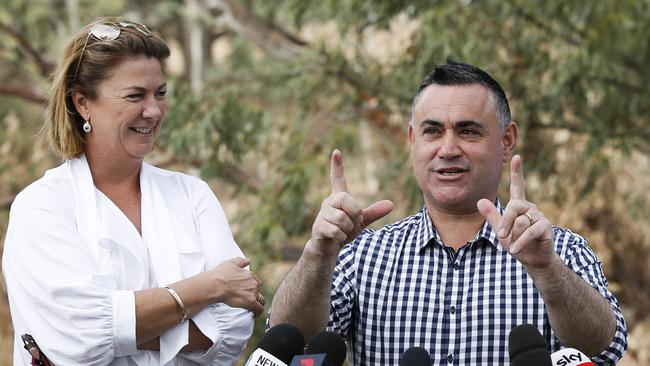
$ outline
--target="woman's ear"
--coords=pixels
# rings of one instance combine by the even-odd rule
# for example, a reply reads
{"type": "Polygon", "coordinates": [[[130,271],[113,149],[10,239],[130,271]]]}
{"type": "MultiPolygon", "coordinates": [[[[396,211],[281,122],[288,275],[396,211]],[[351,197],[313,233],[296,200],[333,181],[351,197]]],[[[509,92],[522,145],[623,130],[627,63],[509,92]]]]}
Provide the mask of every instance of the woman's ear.
{"type": "Polygon", "coordinates": [[[81,115],[84,120],[88,120],[90,112],[88,106],[88,99],[82,94],[75,90],[72,93],[72,100],[77,111],[81,115]]]}

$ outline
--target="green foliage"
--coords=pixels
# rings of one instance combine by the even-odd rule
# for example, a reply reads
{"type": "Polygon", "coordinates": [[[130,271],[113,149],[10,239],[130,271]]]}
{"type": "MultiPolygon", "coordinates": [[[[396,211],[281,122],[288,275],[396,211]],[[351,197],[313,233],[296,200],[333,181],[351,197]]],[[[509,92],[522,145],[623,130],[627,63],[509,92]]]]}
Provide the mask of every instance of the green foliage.
{"type": "MultiPolygon", "coordinates": [[[[227,49],[205,54],[202,86],[190,85],[189,68],[171,78],[166,121],[159,140],[159,150],[219,185],[220,200],[236,202],[237,210],[230,218],[238,242],[255,258],[258,267],[282,258],[281,248],[306,242],[321,201],[329,194],[329,155],[334,147],[343,150],[351,190],[362,204],[387,197],[397,203],[394,220],[418,210],[423,199],[411,173],[405,127],[411,112],[411,100],[421,81],[435,65],[451,59],[468,62],[484,68],[498,80],[508,95],[513,115],[520,128],[519,152],[524,156],[526,175],[540,181],[539,199],[568,208],[601,188],[616,167],[612,154],[650,154],[650,84],[649,1],[505,1],[289,0],[277,1],[243,0],[236,3],[249,11],[261,33],[279,32],[262,43],[285,37],[277,46],[297,49],[291,57],[274,57],[249,33],[215,20],[217,13],[201,12],[195,21],[202,27],[202,35],[227,44],[227,49]],[[373,43],[372,37],[382,33],[403,38],[400,44],[373,43]],[[331,29],[321,37],[309,36],[308,27],[331,29]]],[[[162,1],[110,2],[78,1],[80,17],[74,20],[61,1],[4,0],[0,21],[13,27],[49,62],[57,60],[76,20],[82,24],[102,15],[125,15],[142,20],[177,46],[185,65],[190,65],[186,0],[162,1]]],[[[30,134],[43,118],[26,102],[16,102],[16,97],[0,97],[0,146],[10,146],[14,155],[0,158],[0,165],[11,180],[3,194],[12,194],[41,174],[45,159],[43,150],[32,151],[30,134]],[[4,131],[11,122],[13,130],[4,131]]],[[[5,82],[27,86],[44,94],[49,82],[16,38],[0,31],[0,74],[5,82]]],[[[629,204],[630,217],[648,217],[647,199],[636,191],[620,198],[629,204]]]]}
{"type": "Polygon", "coordinates": [[[236,88],[228,88],[221,90],[208,88],[199,94],[191,93],[186,85],[175,83],[170,89],[170,104],[165,127],[161,132],[159,143],[181,160],[190,163],[197,160],[204,170],[204,176],[208,178],[218,175],[220,166],[225,162],[240,163],[243,154],[256,148],[258,134],[262,124],[262,113],[248,107],[240,102],[241,94],[236,88]]]}

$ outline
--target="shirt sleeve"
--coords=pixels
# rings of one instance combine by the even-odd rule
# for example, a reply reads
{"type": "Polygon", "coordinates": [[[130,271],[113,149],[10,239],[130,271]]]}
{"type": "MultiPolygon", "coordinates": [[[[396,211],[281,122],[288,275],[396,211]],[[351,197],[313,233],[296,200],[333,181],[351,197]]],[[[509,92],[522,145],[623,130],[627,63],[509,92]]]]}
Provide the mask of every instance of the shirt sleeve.
{"type": "Polygon", "coordinates": [[[133,291],[117,290],[111,274],[99,273],[86,245],[77,231],[71,200],[66,200],[57,188],[42,184],[32,186],[19,195],[12,206],[3,257],[3,269],[6,280],[12,317],[17,338],[24,333],[31,334],[43,352],[54,364],[61,365],[71,364],[100,365],[108,364],[116,357],[137,353],[135,335],[135,302],[133,291]]]}
{"type": "MultiPolygon", "coordinates": [[[[253,330],[254,322],[253,312],[244,309],[234,308],[222,303],[217,303],[209,306],[197,314],[193,320],[202,333],[213,342],[213,346],[205,352],[181,353],[181,356],[201,364],[207,364],[234,365],[244,350],[253,330]]],[[[224,211],[214,194],[206,183],[198,180],[195,196],[197,221],[200,244],[206,256],[206,270],[209,270],[225,260],[244,256],[234,239],[224,211]]]]}
{"type": "Polygon", "coordinates": [[[333,273],[332,279],[330,314],[326,330],[335,332],[339,334],[344,338],[348,338],[348,333],[351,325],[354,305],[356,301],[356,280],[355,249],[359,241],[363,240],[363,234],[353,242],[345,246],[339,254],[336,266],[333,273]]]}
{"type": "Polygon", "coordinates": [[[566,229],[554,228],[554,234],[566,250],[565,263],[576,273],[603,296],[611,306],[615,316],[616,322],[616,332],[609,346],[600,354],[593,358],[594,362],[600,365],[616,364],[622,358],[623,354],[627,347],[627,327],[619,304],[617,298],[608,290],[608,282],[603,272],[602,263],[589,246],[587,240],[581,236],[573,233],[566,229]]]}

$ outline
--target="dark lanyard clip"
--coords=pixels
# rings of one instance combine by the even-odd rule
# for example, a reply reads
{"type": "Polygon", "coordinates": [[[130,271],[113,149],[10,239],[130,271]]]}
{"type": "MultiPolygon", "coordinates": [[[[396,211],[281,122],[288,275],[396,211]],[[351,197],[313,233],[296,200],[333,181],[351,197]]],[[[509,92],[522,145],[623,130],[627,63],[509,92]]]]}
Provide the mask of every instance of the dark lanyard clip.
{"type": "Polygon", "coordinates": [[[27,334],[23,334],[21,337],[24,347],[28,351],[32,357],[32,366],[54,366],[41,351],[34,339],[31,335],[27,334]]]}

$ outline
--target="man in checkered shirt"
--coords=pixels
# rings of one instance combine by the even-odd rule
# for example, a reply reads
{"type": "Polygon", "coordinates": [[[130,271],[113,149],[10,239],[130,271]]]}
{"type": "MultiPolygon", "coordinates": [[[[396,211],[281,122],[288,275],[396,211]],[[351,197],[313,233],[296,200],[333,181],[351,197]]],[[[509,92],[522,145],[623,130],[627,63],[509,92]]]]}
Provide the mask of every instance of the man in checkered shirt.
{"type": "Polygon", "coordinates": [[[331,160],[331,194],[323,203],[301,257],[277,289],[269,317],[269,324],[290,323],[299,327],[308,339],[324,329],[336,331],[348,340],[351,365],[397,365],[403,352],[413,346],[423,347],[431,354],[432,364],[481,365],[504,365],[509,363],[507,344],[509,332],[515,326],[526,323],[534,324],[544,336],[552,352],[564,347],[573,347],[589,355],[598,364],[616,364],[627,347],[626,326],[617,300],[608,289],[601,263],[584,238],[566,229],[554,227],[539,209],[525,198],[522,159],[514,154],[518,134],[517,124],[512,121],[506,96],[496,81],[482,70],[470,65],[452,62],[437,67],[422,84],[414,98],[412,117],[408,127],[413,171],[418,185],[423,193],[425,205],[419,213],[377,230],[366,230],[366,226],[389,213],[394,205],[389,201],[380,201],[362,210],[347,188],[341,152],[334,150],[331,160]],[[496,196],[505,162],[510,162],[510,200],[504,209],[496,196]]]}

